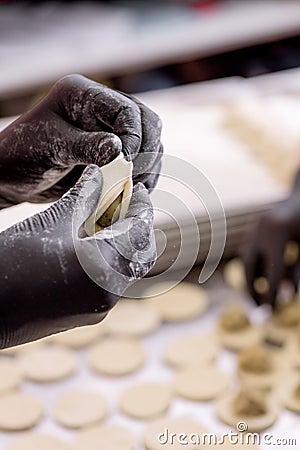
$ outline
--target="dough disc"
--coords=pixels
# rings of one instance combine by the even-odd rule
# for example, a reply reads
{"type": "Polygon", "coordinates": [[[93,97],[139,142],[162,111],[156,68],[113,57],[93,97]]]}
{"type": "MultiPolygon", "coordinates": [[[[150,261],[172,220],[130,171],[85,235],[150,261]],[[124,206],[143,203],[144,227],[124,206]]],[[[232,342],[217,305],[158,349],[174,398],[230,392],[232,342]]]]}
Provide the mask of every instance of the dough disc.
{"type": "Polygon", "coordinates": [[[237,352],[254,345],[263,342],[263,329],[258,326],[250,325],[250,326],[240,331],[232,332],[224,331],[219,326],[217,331],[220,342],[223,347],[231,351],[237,352]]]}
{"type": "Polygon", "coordinates": [[[7,431],[19,431],[31,428],[39,422],[43,415],[43,408],[38,398],[26,393],[17,392],[19,393],[7,393],[0,396],[0,429],[7,431]]]}
{"type": "Polygon", "coordinates": [[[280,344],[285,344],[298,332],[300,324],[300,304],[298,299],[295,299],[280,308],[272,315],[266,325],[266,330],[268,339],[273,342],[280,344]]]}
{"type": "Polygon", "coordinates": [[[281,326],[278,324],[271,318],[266,324],[266,336],[269,341],[272,342],[282,345],[288,343],[289,340],[293,338],[293,337],[297,331],[294,327],[285,327],[281,326]]]}
{"type": "Polygon", "coordinates": [[[98,324],[89,326],[80,327],[63,332],[53,336],[51,341],[57,344],[76,349],[80,348],[85,347],[93,343],[99,338],[104,335],[106,331],[103,323],[98,324]]]}
{"type": "Polygon", "coordinates": [[[184,335],[169,343],[164,352],[164,359],[167,364],[174,367],[182,367],[194,365],[206,365],[212,362],[216,358],[218,351],[218,345],[215,336],[203,335],[184,335]]]}
{"type": "Polygon", "coordinates": [[[132,336],[134,337],[143,336],[153,332],[160,326],[160,317],[158,313],[155,309],[143,302],[134,300],[126,300],[122,299],[118,304],[109,314],[105,321],[105,324],[108,332],[114,335],[132,336]]]}
{"type": "Polygon", "coordinates": [[[98,393],[85,391],[74,391],[65,393],[62,397],[60,397],[54,407],[54,419],[63,426],[67,428],[80,428],[89,426],[101,421],[107,415],[108,409],[106,400],[100,395],[98,393]]]}
{"type": "MultiPolygon", "coordinates": [[[[162,294],[156,295],[152,298],[147,298],[146,302],[150,305],[156,308],[161,317],[161,319],[167,322],[177,322],[194,319],[205,312],[208,306],[208,299],[204,290],[198,286],[198,285],[186,282],[182,282],[172,289],[162,294]]],[[[154,289],[150,289],[145,292],[145,297],[150,296],[154,289]]],[[[163,282],[161,285],[161,291],[166,290],[166,286],[163,282]]],[[[157,293],[160,289],[158,285],[154,286],[157,293]]]]}
{"type": "Polygon", "coordinates": [[[187,450],[194,450],[198,447],[194,443],[187,440],[187,445],[180,442],[177,438],[182,432],[188,436],[192,434],[201,435],[207,431],[196,421],[187,417],[165,417],[154,421],[147,426],[144,433],[144,445],[147,450],[182,450],[183,448],[187,450]],[[173,443],[171,436],[173,432],[177,435],[173,439],[173,443]],[[158,436],[162,434],[160,442],[158,436]],[[168,436],[166,436],[166,430],[168,430],[168,436]]]}
{"type": "Polygon", "coordinates": [[[35,382],[54,382],[68,377],[74,373],[77,367],[77,363],[75,355],[73,352],[67,349],[53,346],[49,346],[42,349],[33,350],[32,352],[26,352],[19,357],[19,363],[21,371],[25,378],[35,382]]]}
{"type": "Polygon", "coordinates": [[[76,436],[71,450],[97,450],[101,449],[106,450],[133,450],[135,446],[134,438],[130,431],[119,425],[106,424],[97,426],[84,430],[79,431],[76,436]]]}
{"type": "Polygon", "coordinates": [[[18,367],[15,362],[5,358],[6,359],[0,359],[0,393],[1,395],[5,392],[16,389],[21,383],[21,375],[18,367]]]}
{"type": "Polygon", "coordinates": [[[31,433],[14,439],[8,447],[7,450],[69,450],[69,446],[58,438],[54,436],[38,433],[31,433]]]}
{"type": "Polygon", "coordinates": [[[215,367],[209,367],[205,368],[201,367],[190,367],[181,370],[175,375],[173,384],[175,392],[182,397],[194,401],[209,401],[223,394],[229,386],[229,381],[227,375],[215,367]]]}
{"type": "Polygon", "coordinates": [[[139,342],[133,339],[125,338],[119,338],[107,338],[89,350],[88,356],[89,364],[95,372],[106,375],[117,376],[126,375],[135,371],[141,367],[145,360],[145,353],[143,348],[139,342]]]}
{"type": "Polygon", "coordinates": [[[247,425],[247,432],[260,432],[270,427],[274,424],[277,419],[279,415],[279,410],[278,406],[274,403],[270,403],[267,413],[261,416],[257,417],[245,417],[245,415],[242,417],[238,416],[233,410],[232,406],[233,394],[229,394],[218,400],[216,407],[216,413],[219,419],[224,423],[234,428],[234,430],[239,422],[245,422],[247,425]]]}
{"type": "Polygon", "coordinates": [[[169,406],[172,398],[171,391],[168,386],[161,383],[147,382],[143,382],[128,388],[123,392],[120,398],[120,407],[123,412],[124,413],[134,418],[141,419],[147,419],[156,417],[165,413],[169,406]]]}
{"type": "Polygon", "coordinates": [[[248,389],[258,389],[267,390],[278,387],[280,384],[288,374],[289,370],[288,363],[285,353],[281,350],[270,348],[264,345],[256,347],[255,345],[253,348],[250,347],[240,354],[238,358],[238,366],[237,371],[241,384],[248,389]],[[246,358],[246,362],[249,358],[249,354],[253,361],[253,355],[255,355],[254,361],[259,357],[260,364],[269,360],[271,365],[267,372],[256,372],[244,367],[239,360],[246,358]],[[259,356],[260,352],[264,347],[267,352],[259,356]]]}

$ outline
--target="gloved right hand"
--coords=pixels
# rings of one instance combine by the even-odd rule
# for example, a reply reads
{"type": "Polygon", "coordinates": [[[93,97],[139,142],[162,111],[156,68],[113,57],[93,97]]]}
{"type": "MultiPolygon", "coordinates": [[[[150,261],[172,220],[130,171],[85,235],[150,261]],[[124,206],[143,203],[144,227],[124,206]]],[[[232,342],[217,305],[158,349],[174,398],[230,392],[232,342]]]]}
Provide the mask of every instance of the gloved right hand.
{"type": "Polygon", "coordinates": [[[155,113],[136,99],[79,75],[68,75],[55,83],[46,96],[31,109],[22,115],[0,133],[0,209],[26,201],[39,203],[56,201],[77,182],[86,165],[91,164],[102,166],[113,160],[122,150],[126,158],[133,161],[133,183],[142,182],[149,190],[155,186],[160,170],[160,161],[163,149],[160,139],[161,131],[161,121],[155,113]]]}
{"type": "Polygon", "coordinates": [[[153,213],[148,192],[141,182],[135,186],[126,218],[120,221],[91,237],[87,237],[82,234],[82,226],[86,220],[97,208],[102,186],[101,168],[91,164],[85,170],[77,184],[64,196],[48,209],[13,226],[0,234],[0,348],[11,347],[77,326],[92,324],[101,321],[115,304],[126,288],[149,271],[155,260],[155,245],[153,229],[153,213]]]}

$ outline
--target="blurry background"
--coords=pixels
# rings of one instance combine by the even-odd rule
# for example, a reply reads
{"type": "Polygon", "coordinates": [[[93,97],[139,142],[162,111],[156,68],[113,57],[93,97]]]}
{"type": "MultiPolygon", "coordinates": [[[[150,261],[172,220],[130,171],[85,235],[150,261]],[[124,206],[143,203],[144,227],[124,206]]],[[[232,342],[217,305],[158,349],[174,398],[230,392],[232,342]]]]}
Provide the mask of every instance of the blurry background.
{"type": "Polygon", "coordinates": [[[300,2],[295,0],[150,0],[81,2],[22,2],[0,1],[0,115],[5,116],[20,113],[27,108],[34,96],[61,76],[73,72],[79,72],[105,82],[118,89],[129,92],[139,92],[229,76],[247,77],[299,66],[300,2]]]}

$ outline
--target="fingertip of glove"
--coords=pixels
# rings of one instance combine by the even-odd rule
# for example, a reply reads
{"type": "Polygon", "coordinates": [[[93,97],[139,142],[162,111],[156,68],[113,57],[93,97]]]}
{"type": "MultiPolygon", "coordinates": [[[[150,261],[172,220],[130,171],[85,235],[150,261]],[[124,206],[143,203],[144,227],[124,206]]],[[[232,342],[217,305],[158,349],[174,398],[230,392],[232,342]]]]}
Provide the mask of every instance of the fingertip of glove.
{"type": "Polygon", "coordinates": [[[101,147],[101,151],[102,150],[106,148],[109,148],[112,152],[119,153],[122,151],[122,142],[120,138],[116,135],[112,133],[106,133],[106,136],[101,138],[99,142],[99,150],[101,147]]]}
{"type": "Polygon", "coordinates": [[[92,158],[93,162],[101,166],[108,164],[112,161],[121,153],[122,149],[122,143],[119,137],[112,133],[105,133],[105,135],[101,134],[95,138],[94,147],[92,151],[91,150],[92,158]]]}
{"type": "Polygon", "coordinates": [[[140,182],[135,185],[133,189],[132,200],[130,207],[130,209],[137,207],[140,208],[144,204],[143,209],[145,206],[149,209],[152,209],[152,203],[149,194],[148,190],[146,188],[143,183],[140,182]]]}
{"type": "Polygon", "coordinates": [[[147,191],[146,187],[145,186],[142,182],[138,182],[138,183],[134,185],[133,189],[133,193],[141,192],[146,191],[147,191]]]}
{"type": "Polygon", "coordinates": [[[95,164],[99,166],[102,166],[107,164],[116,158],[122,150],[122,143],[119,137],[112,133],[102,132],[85,132],[79,131],[74,138],[74,142],[72,148],[72,160],[77,164],[95,164]]]}

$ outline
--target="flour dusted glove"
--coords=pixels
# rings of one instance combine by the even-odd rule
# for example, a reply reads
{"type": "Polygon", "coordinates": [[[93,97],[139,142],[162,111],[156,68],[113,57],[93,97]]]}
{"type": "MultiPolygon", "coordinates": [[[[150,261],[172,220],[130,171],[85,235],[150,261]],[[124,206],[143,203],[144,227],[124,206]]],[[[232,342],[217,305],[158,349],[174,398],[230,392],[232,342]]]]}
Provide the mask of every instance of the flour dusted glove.
{"type": "Polygon", "coordinates": [[[96,209],[101,192],[102,180],[101,171],[96,165],[90,165],[85,170],[77,184],[64,196],[47,210],[19,223],[0,234],[0,347],[5,348],[33,340],[54,333],[77,326],[91,324],[101,321],[116,302],[125,289],[148,272],[154,263],[155,255],[154,233],[152,228],[153,214],[148,192],[141,183],[135,186],[126,218],[120,221],[91,237],[87,237],[83,232],[82,224],[96,209]]]}
{"type": "Polygon", "coordinates": [[[161,123],[157,115],[137,100],[88,79],[80,75],[68,75],[57,82],[43,99],[0,133],[0,209],[23,201],[36,202],[48,202],[57,200],[77,181],[86,165],[91,164],[104,165],[113,160],[122,150],[127,158],[132,159],[134,163],[134,182],[141,181],[150,189],[155,185],[160,167],[162,148],[160,141],[161,123]]]}
{"type": "Polygon", "coordinates": [[[300,245],[300,174],[298,174],[293,188],[289,197],[278,205],[266,213],[260,218],[247,247],[244,256],[247,282],[250,293],[258,304],[269,303],[274,307],[280,283],[284,279],[289,280],[297,292],[300,272],[299,248],[295,251],[291,258],[286,258],[287,254],[288,243],[293,242],[300,245]],[[268,288],[266,292],[262,294],[258,293],[255,288],[255,280],[260,277],[265,277],[268,283],[268,288]]]}
{"type": "Polygon", "coordinates": [[[140,111],[141,119],[141,143],[139,151],[133,159],[134,166],[133,175],[135,182],[140,181],[150,190],[154,188],[157,182],[161,168],[161,160],[163,152],[163,146],[160,140],[162,124],[158,116],[138,99],[128,94],[123,94],[136,104],[140,111]]]}

